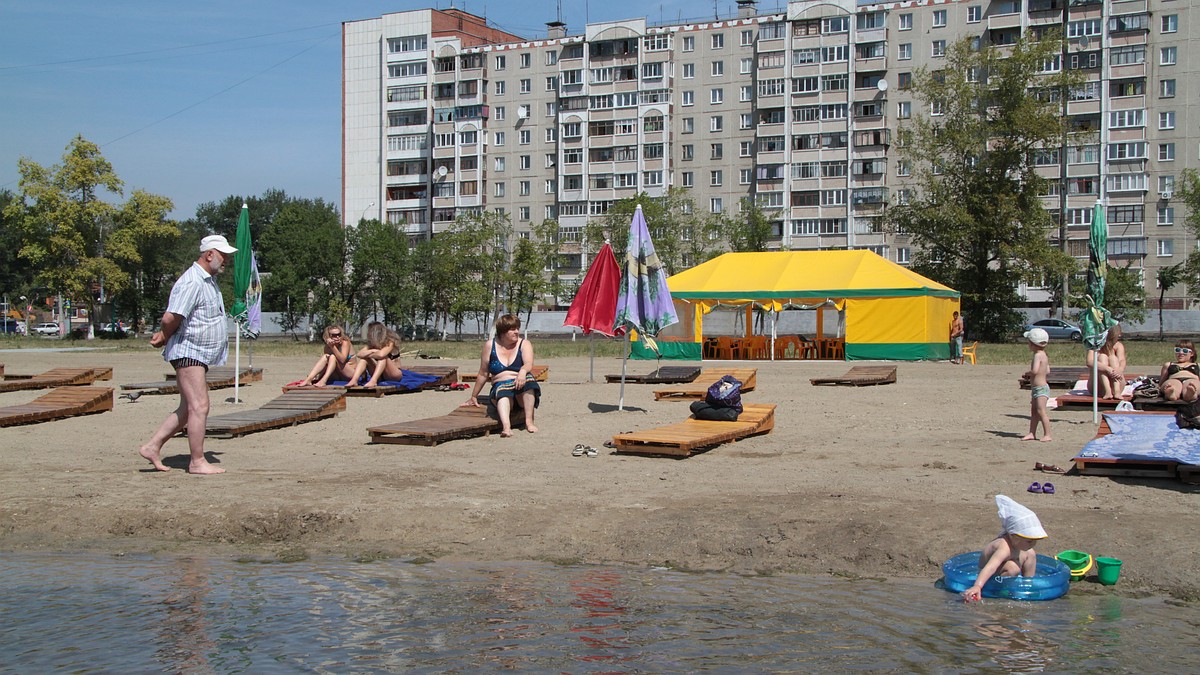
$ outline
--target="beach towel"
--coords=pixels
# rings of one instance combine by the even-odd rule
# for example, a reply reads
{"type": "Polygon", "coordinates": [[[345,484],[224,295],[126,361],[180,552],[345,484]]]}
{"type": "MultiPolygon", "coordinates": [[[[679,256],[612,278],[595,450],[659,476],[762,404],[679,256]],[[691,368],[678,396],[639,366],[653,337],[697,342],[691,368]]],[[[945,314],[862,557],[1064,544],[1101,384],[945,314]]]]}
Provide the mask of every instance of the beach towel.
{"type": "MultiPolygon", "coordinates": [[[[401,369],[402,377],[398,380],[382,380],[378,381],[378,386],[394,386],[406,389],[418,389],[428,384],[438,381],[440,377],[401,369]]],[[[330,380],[327,385],[344,387],[348,385],[348,380],[330,380]]],[[[360,386],[370,380],[368,375],[364,375],[356,386],[360,386]]],[[[290,387],[301,386],[302,380],[284,385],[290,387]]]]}
{"type": "Polygon", "coordinates": [[[1183,464],[1200,464],[1200,430],[1178,428],[1174,415],[1134,414],[1105,414],[1104,417],[1112,433],[1091,440],[1083,448],[1079,456],[1089,458],[1161,461],[1174,461],[1183,464]]]}

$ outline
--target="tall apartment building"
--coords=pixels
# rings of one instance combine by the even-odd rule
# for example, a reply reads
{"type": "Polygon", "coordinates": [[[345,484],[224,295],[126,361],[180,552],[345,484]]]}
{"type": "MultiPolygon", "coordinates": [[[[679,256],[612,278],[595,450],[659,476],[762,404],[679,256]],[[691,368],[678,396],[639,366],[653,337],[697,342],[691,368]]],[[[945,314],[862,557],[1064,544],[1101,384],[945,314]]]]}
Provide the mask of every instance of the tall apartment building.
{"type": "MultiPolygon", "coordinates": [[[[914,252],[908,237],[882,231],[883,210],[912,194],[908,165],[897,160],[892,140],[907,118],[932,114],[907,89],[915,69],[938,69],[950,44],[965,37],[984,45],[1005,45],[1028,33],[1062,27],[1069,39],[1067,55],[1046,67],[1078,69],[1088,82],[1068,98],[1067,113],[1074,125],[1096,132],[1086,145],[1047,149],[1036,158],[1053,184],[1044,204],[1056,220],[1065,215],[1068,253],[1086,260],[1088,226],[1097,198],[1106,204],[1111,261],[1141,270],[1153,300],[1156,269],[1182,261],[1195,243],[1182,224],[1186,213],[1172,192],[1181,169],[1200,167],[1200,55],[1190,22],[1194,3],[1178,0],[937,0],[856,5],[852,0],[792,1],[784,13],[758,14],[754,0],[738,0],[737,17],[651,26],[644,18],[588,24],[582,34],[568,34],[566,24],[551,21],[545,38],[525,39],[489,28],[484,20],[458,10],[421,9],[343,24],[343,212],[348,225],[365,216],[394,223],[414,238],[435,236],[464,212],[484,209],[506,212],[521,235],[547,217],[560,221],[568,277],[586,264],[578,244],[586,219],[604,214],[614,202],[642,191],[657,196],[672,187],[686,188],[697,210],[717,213],[736,209],[749,196],[777,218],[772,246],[791,249],[864,248],[904,265],[914,252]]],[[[1041,288],[1022,289],[1032,303],[1047,299],[1041,288]]],[[[1171,290],[1180,303],[1186,289],[1171,290]]]]}

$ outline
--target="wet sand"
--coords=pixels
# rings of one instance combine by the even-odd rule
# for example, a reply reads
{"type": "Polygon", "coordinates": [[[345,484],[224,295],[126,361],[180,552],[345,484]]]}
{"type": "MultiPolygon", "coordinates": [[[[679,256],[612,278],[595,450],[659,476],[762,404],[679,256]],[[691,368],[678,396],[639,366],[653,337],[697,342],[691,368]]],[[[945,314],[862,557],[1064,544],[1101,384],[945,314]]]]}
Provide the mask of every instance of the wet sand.
{"type": "MultiPolygon", "coordinates": [[[[938,578],[942,560],[981,547],[1000,529],[992,496],[1005,493],[1036,511],[1052,538],[1036,547],[1042,554],[1075,549],[1125,560],[1120,583],[1111,589],[1084,582],[1072,592],[1151,593],[1200,600],[1200,566],[1191,534],[1200,530],[1199,488],[1172,480],[1061,476],[1034,471],[1035,461],[1066,467],[1095,431],[1090,411],[1051,411],[1053,443],[1020,442],[1028,427],[1029,394],[1016,386],[1022,366],[955,366],[943,363],[900,363],[897,384],[872,387],[812,387],[808,378],[841,375],[849,365],[829,362],[756,363],[759,385],[744,400],[778,404],[775,431],[684,459],[615,455],[601,445],[616,433],[676,422],[688,416],[686,402],[654,402],[652,385],[625,385],[625,411],[616,411],[620,385],[603,383],[604,373],[620,373],[619,359],[597,359],[597,383],[589,383],[587,358],[551,359],[536,434],[458,440],[433,447],[368,444],[367,426],[444,414],[466,399],[467,392],[430,392],[348,400],[348,409],[334,418],[234,439],[207,439],[207,451],[229,473],[208,477],[186,475],[186,440],[172,439],[163,452],[172,472],[154,473],[136,451],[178,401],[177,396],[145,396],[133,403],[118,399],[113,412],[0,430],[0,548],[5,550],[190,552],[284,558],[321,554],[485,561],[522,560],[673,566],[682,569],[766,573],[777,571],[869,577],[938,578]],[[1055,495],[1027,494],[1029,483],[1050,481],[1058,487],[1055,495]],[[578,442],[601,449],[596,458],[571,456],[578,442]]],[[[8,373],[36,373],[55,366],[109,365],[115,369],[112,385],[157,380],[169,369],[155,353],[2,353],[8,373]]],[[[213,391],[213,415],[258,406],[279,395],[282,384],[305,376],[310,358],[257,357],[266,379],[242,388],[243,405],[231,403],[232,389],[213,391]]],[[[38,392],[0,393],[0,407],[32,401],[38,392]]],[[[420,362],[474,371],[474,361],[438,360],[420,362]]],[[[630,372],[649,372],[654,364],[631,361],[630,372]]]]}

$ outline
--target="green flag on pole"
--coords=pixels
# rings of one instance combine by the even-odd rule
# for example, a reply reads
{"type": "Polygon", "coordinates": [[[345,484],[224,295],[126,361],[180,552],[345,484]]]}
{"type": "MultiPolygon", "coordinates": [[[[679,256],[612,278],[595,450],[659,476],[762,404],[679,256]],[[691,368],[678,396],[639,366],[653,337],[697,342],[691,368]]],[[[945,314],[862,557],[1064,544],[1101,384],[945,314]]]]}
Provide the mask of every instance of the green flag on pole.
{"type": "Polygon", "coordinates": [[[1084,341],[1090,349],[1097,349],[1105,343],[1108,331],[1115,323],[1108,310],[1104,308],[1107,267],[1107,230],[1104,207],[1098,200],[1094,208],[1090,230],[1086,306],[1082,312],[1080,320],[1084,341]]]}
{"type": "Polygon", "coordinates": [[[243,204],[238,222],[235,245],[239,252],[235,254],[233,302],[229,312],[238,325],[240,332],[250,339],[258,338],[259,328],[251,319],[251,310],[260,293],[256,277],[257,273],[252,247],[249,218],[248,205],[243,204]]]}

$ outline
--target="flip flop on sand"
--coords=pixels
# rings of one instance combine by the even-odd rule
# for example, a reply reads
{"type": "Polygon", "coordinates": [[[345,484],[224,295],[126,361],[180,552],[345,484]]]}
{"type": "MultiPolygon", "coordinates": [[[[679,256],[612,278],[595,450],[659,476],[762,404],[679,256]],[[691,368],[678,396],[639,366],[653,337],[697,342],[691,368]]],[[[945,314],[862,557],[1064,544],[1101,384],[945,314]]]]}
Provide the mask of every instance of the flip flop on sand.
{"type": "Polygon", "coordinates": [[[1028,492],[1035,493],[1043,493],[1043,486],[1037,482],[1033,482],[1027,489],[1028,492]]]}
{"type": "Polygon", "coordinates": [[[1052,483],[1047,482],[1042,485],[1042,493],[1047,494],[1055,494],[1055,488],[1052,483]]]}
{"type": "Polygon", "coordinates": [[[1035,462],[1035,470],[1058,474],[1062,474],[1066,472],[1056,465],[1048,464],[1044,464],[1040,462],[1035,462]]]}
{"type": "Polygon", "coordinates": [[[597,449],[592,447],[586,447],[586,455],[590,458],[596,457],[599,453],[597,449]]]}
{"type": "Polygon", "coordinates": [[[587,450],[587,446],[581,444],[577,444],[572,451],[572,456],[577,457],[583,456],[587,450]]]}

